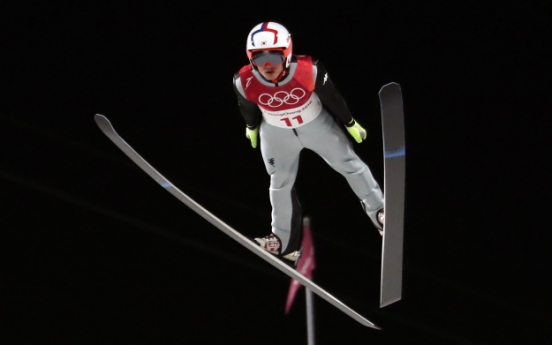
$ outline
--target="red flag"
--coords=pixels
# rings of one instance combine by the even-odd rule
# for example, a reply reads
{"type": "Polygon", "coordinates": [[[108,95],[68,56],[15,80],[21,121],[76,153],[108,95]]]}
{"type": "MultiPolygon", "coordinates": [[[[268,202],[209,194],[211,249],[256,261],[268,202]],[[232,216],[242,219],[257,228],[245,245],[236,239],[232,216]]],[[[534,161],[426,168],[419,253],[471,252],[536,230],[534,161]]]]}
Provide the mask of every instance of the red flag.
{"type": "MultiPolygon", "coordinates": [[[[306,277],[306,278],[311,279],[313,271],[315,267],[314,251],[311,234],[310,227],[310,218],[303,218],[303,237],[302,241],[303,253],[301,257],[298,262],[297,271],[306,277]]],[[[290,286],[286,303],[286,307],[285,311],[286,315],[290,309],[297,291],[301,286],[299,282],[293,279],[290,286]]]]}

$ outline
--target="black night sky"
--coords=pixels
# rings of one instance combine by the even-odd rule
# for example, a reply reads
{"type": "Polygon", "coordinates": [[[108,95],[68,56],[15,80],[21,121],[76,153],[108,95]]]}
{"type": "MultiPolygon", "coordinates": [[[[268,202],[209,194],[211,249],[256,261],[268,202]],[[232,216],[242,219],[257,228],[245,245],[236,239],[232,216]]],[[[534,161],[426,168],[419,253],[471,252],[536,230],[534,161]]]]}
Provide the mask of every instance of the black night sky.
{"type": "Polygon", "coordinates": [[[378,306],[381,240],[344,179],[310,151],[303,154],[296,186],[305,214],[311,217],[317,265],[313,280],[384,330],[367,329],[322,300],[315,297],[316,344],[545,344],[552,328],[549,176],[550,148],[550,60],[546,58],[552,30],[550,4],[540,0],[514,3],[376,1],[352,6],[337,2],[328,7],[302,2],[271,5],[173,2],[68,2],[1,4],[0,160],[2,279],[3,344],[306,344],[305,297],[302,289],[289,316],[283,314],[290,279],[241,246],[187,208],[147,176],[103,135],[92,118],[97,113],[106,114],[122,137],[176,186],[231,226],[249,236],[266,235],[270,230],[269,180],[259,151],[249,147],[230,77],[248,62],[245,53],[246,34],[261,21],[280,21],[293,35],[294,53],[311,55],[322,60],[359,123],[369,130],[369,139],[355,148],[380,183],[384,183],[378,89],[392,80],[402,85],[406,117],[407,176],[403,300],[381,310],[378,306]]]}

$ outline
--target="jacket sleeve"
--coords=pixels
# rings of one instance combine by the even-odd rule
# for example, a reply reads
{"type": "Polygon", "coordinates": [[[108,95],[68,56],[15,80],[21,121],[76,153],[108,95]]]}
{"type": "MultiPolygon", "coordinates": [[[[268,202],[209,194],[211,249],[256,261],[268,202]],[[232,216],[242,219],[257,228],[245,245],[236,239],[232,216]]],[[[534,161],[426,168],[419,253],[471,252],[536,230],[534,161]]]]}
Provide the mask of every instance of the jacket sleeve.
{"type": "Polygon", "coordinates": [[[331,114],[343,124],[346,125],[352,124],[353,118],[351,113],[345,101],[329,77],[328,73],[322,63],[317,60],[313,60],[313,65],[316,70],[315,91],[323,105],[331,114]]]}
{"type": "Polygon", "coordinates": [[[238,99],[238,106],[248,128],[252,129],[257,127],[260,123],[261,117],[261,113],[258,105],[246,99],[243,93],[241,85],[241,81],[238,73],[235,73],[233,80],[233,87],[238,99]]]}

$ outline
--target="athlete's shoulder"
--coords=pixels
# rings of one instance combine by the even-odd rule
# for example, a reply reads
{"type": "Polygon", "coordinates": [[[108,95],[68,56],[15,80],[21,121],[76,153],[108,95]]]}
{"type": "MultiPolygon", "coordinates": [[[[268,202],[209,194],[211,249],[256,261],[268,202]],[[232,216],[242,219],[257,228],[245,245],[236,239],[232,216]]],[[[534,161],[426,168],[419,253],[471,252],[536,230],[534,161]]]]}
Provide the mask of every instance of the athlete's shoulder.
{"type": "Polygon", "coordinates": [[[233,82],[234,86],[236,86],[240,84],[241,84],[240,72],[236,72],[233,76],[233,82]]]}
{"type": "Polygon", "coordinates": [[[309,58],[314,66],[315,66],[319,63],[319,59],[316,57],[309,55],[303,55],[308,58],[309,58]]]}
{"type": "Polygon", "coordinates": [[[251,70],[251,65],[247,64],[249,65],[244,65],[239,71],[234,74],[233,81],[234,85],[236,85],[238,83],[240,83],[241,75],[251,70]]]}
{"type": "Polygon", "coordinates": [[[315,82],[319,77],[322,73],[323,76],[326,72],[326,71],[323,65],[318,58],[310,56],[308,56],[310,59],[312,63],[312,69],[315,82]]]}
{"type": "Polygon", "coordinates": [[[314,64],[319,60],[310,55],[302,54],[294,54],[291,59],[291,63],[297,63],[298,59],[310,59],[312,62],[314,64]]]}
{"type": "Polygon", "coordinates": [[[316,72],[321,68],[318,68],[319,65],[323,70],[324,68],[322,64],[319,60],[318,58],[308,55],[293,55],[292,58],[291,63],[297,63],[299,56],[299,59],[304,58],[308,58],[312,62],[313,70],[316,76],[316,72]]]}
{"type": "Polygon", "coordinates": [[[252,70],[252,68],[250,64],[246,64],[248,65],[244,65],[239,71],[238,74],[241,74],[252,70]]]}
{"type": "Polygon", "coordinates": [[[235,92],[245,98],[245,92],[242,84],[242,80],[241,76],[245,67],[247,67],[248,66],[244,66],[241,70],[234,74],[233,81],[233,85],[235,92]]]}
{"type": "Polygon", "coordinates": [[[318,67],[322,67],[323,69],[323,64],[318,58],[314,57],[312,57],[312,62],[313,66],[318,67]]]}
{"type": "Polygon", "coordinates": [[[329,81],[328,72],[325,67],[324,64],[318,59],[314,60],[313,61],[313,71],[315,78],[315,85],[316,85],[315,89],[319,91],[320,88],[325,86],[328,85],[328,79],[329,81]]]}

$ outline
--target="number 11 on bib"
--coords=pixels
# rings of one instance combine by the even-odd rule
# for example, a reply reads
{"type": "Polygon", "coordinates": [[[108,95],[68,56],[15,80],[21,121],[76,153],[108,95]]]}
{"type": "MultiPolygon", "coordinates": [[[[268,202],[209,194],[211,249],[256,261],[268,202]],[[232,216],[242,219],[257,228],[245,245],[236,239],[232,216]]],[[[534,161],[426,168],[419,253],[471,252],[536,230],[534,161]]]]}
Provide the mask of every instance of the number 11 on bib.
{"type": "Polygon", "coordinates": [[[380,307],[384,307],[401,299],[402,293],[403,240],[403,235],[405,191],[405,133],[402,95],[400,85],[396,83],[390,83],[383,86],[379,92],[382,119],[384,164],[384,175],[385,215],[382,250],[380,300],[380,307]]]}

